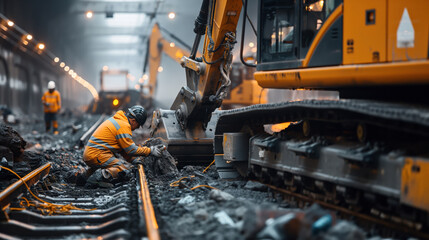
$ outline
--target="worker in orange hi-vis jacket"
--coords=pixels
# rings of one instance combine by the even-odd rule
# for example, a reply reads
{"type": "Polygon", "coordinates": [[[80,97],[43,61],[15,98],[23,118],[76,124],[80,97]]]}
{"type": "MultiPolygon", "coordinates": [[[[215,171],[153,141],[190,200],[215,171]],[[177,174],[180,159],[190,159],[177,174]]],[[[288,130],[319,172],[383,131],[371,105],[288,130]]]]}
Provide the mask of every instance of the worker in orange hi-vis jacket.
{"type": "Polygon", "coordinates": [[[51,122],[52,122],[54,134],[58,136],[58,128],[57,113],[60,111],[61,107],[61,98],[60,93],[56,90],[55,89],[55,82],[53,81],[49,81],[48,86],[48,91],[46,91],[42,97],[42,101],[44,108],[44,115],[46,130],[46,132],[49,132],[51,126],[51,122]]]}
{"type": "Polygon", "coordinates": [[[132,139],[132,131],[144,125],[147,118],[147,114],[145,110],[142,106],[137,105],[128,109],[127,113],[121,110],[117,112],[114,116],[103,122],[95,131],[86,144],[83,156],[83,160],[90,168],[83,173],[80,173],[80,180],[76,180],[76,184],[83,185],[86,181],[90,184],[96,185],[104,187],[103,183],[110,183],[117,179],[127,175],[128,171],[132,165],[141,164],[141,159],[135,156],[145,156],[152,155],[157,157],[161,157],[161,152],[167,148],[163,145],[160,145],[148,147],[136,145],[132,139]],[[119,158],[118,155],[119,153],[126,161],[119,158]]]}

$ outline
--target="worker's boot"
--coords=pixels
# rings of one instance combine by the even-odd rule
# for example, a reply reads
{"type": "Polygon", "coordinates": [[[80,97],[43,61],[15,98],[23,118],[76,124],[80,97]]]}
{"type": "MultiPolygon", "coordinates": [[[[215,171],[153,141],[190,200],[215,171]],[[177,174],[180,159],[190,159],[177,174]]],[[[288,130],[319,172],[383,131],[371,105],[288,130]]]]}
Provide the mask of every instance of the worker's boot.
{"type": "Polygon", "coordinates": [[[112,178],[110,173],[105,169],[97,169],[87,180],[85,186],[85,187],[90,188],[102,187],[103,188],[109,188],[113,187],[113,184],[111,182],[112,178]]]}
{"type": "Polygon", "coordinates": [[[93,174],[95,170],[92,168],[87,169],[83,168],[80,168],[75,174],[76,179],[75,180],[76,186],[85,186],[86,183],[88,178],[93,174]]]}
{"type": "Polygon", "coordinates": [[[118,176],[116,180],[115,178],[115,182],[120,182],[129,181],[131,178],[131,171],[128,169],[126,169],[118,173],[118,176]]]}

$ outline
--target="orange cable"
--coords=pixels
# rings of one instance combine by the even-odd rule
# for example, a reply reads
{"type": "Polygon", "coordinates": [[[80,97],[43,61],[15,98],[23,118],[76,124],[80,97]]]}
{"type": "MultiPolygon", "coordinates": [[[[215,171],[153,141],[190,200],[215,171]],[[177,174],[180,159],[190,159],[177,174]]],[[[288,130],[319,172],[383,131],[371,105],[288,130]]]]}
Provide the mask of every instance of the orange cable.
{"type": "MultiPolygon", "coordinates": [[[[91,211],[96,210],[96,208],[90,209],[85,209],[79,208],[74,206],[70,203],[66,205],[56,204],[50,203],[36,196],[30,189],[26,182],[15,172],[7,167],[1,166],[1,168],[5,169],[12,173],[20,179],[25,185],[27,189],[34,198],[43,203],[38,203],[34,201],[30,201],[24,197],[20,197],[26,201],[27,207],[34,206],[44,214],[52,215],[54,213],[61,214],[71,214],[69,210],[74,210],[91,211]]],[[[23,200],[22,202],[21,200],[20,205],[24,207],[23,204],[23,200]]],[[[12,208],[11,208],[13,210],[17,210],[12,208]]]]}

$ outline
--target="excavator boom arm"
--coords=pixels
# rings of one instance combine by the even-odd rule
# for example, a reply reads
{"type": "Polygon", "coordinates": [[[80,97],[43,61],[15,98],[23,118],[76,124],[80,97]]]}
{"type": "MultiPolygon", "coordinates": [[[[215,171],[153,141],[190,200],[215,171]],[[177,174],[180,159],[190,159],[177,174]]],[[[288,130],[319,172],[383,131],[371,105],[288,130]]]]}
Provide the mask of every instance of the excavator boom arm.
{"type": "MultiPolygon", "coordinates": [[[[161,65],[161,61],[162,53],[164,53],[169,57],[180,64],[183,56],[190,56],[190,51],[180,47],[172,41],[165,39],[162,34],[160,26],[157,23],[153,26],[149,41],[149,48],[148,46],[149,53],[147,61],[149,66],[149,97],[152,98],[154,96],[157,84],[157,76],[161,65]]],[[[202,56],[199,52],[197,56],[202,56]]]]}
{"type": "MultiPolygon", "coordinates": [[[[228,74],[232,58],[232,52],[235,42],[235,33],[242,5],[242,0],[204,0],[201,12],[206,12],[208,15],[207,25],[205,35],[202,59],[194,59],[192,55],[189,58],[184,56],[182,66],[186,67],[187,86],[182,87],[173,104],[171,109],[176,111],[176,116],[183,130],[197,124],[202,123],[203,129],[210,120],[212,112],[221,105],[226,90],[230,83],[228,74]],[[208,5],[208,10],[202,9],[208,5]]],[[[197,32],[196,43],[200,36],[197,32]]],[[[194,48],[199,44],[194,44],[194,48]]]]}

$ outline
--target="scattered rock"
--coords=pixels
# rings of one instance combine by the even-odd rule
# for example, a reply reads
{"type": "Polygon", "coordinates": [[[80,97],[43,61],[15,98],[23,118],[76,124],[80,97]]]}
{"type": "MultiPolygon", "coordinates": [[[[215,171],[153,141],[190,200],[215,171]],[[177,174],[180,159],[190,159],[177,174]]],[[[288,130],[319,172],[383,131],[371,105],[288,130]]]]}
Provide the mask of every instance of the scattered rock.
{"type": "Polygon", "coordinates": [[[13,160],[14,160],[12,151],[7,147],[3,146],[0,146],[0,159],[4,158],[9,162],[13,162],[13,160]]]}
{"type": "Polygon", "coordinates": [[[256,191],[266,192],[268,189],[269,188],[265,185],[261,183],[253,181],[248,181],[244,187],[246,189],[256,191]]]}
{"type": "Polygon", "coordinates": [[[329,230],[324,237],[325,239],[334,240],[348,239],[349,240],[359,240],[366,239],[365,237],[365,233],[358,227],[352,223],[347,221],[339,221],[336,225],[329,229],[329,230]]]}
{"type": "Polygon", "coordinates": [[[12,152],[15,158],[16,157],[17,157],[21,155],[21,154],[24,150],[27,143],[19,134],[19,133],[12,128],[2,123],[0,123],[0,145],[8,147],[12,152]]]}
{"type": "Polygon", "coordinates": [[[47,162],[47,161],[44,154],[38,152],[32,151],[28,151],[26,150],[16,160],[16,161],[23,162],[27,162],[29,165],[31,169],[35,169],[47,162]]]}
{"type": "Polygon", "coordinates": [[[188,195],[187,195],[183,198],[181,198],[178,202],[178,204],[185,205],[187,205],[194,202],[195,201],[195,197],[188,195]]]}
{"type": "Polygon", "coordinates": [[[236,218],[243,219],[247,211],[248,211],[247,208],[246,208],[242,206],[241,206],[236,209],[235,210],[235,215],[238,217],[236,218]]]}
{"type": "Polygon", "coordinates": [[[201,220],[203,221],[207,219],[208,219],[208,213],[206,209],[196,209],[198,210],[194,211],[194,215],[197,220],[201,220]]]}
{"type": "Polygon", "coordinates": [[[233,197],[231,194],[221,191],[222,190],[212,189],[209,194],[209,198],[214,200],[218,202],[224,201],[228,201],[234,199],[234,195],[233,197]]]}
{"type": "Polygon", "coordinates": [[[236,226],[235,225],[234,222],[225,211],[222,211],[215,213],[214,216],[219,222],[220,223],[224,225],[228,225],[232,227],[236,226]]]}

